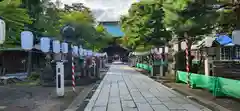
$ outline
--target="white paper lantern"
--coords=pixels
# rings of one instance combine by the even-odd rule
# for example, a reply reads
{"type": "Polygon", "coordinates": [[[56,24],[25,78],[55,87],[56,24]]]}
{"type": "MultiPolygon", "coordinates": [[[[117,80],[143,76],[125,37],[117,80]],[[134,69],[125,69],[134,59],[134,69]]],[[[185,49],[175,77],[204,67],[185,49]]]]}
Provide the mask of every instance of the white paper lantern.
{"type": "Polygon", "coordinates": [[[89,56],[92,56],[93,54],[94,53],[90,50],[88,53],[89,56]]]}
{"type": "Polygon", "coordinates": [[[62,53],[68,53],[68,43],[63,42],[62,44],[61,42],[61,48],[62,50],[61,49],[62,53]]]}
{"type": "Polygon", "coordinates": [[[6,26],[5,21],[4,21],[0,19],[0,44],[3,44],[5,40],[6,34],[6,26]]]}
{"type": "Polygon", "coordinates": [[[87,52],[84,48],[83,51],[83,56],[87,56],[87,52]]]}
{"type": "Polygon", "coordinates": [[[166,46],[164,50],[165,53],[168,53],[168,47],[166,46]]]}
{"type": "Polygon", "coordinates": [[[85,49],[85,56],[88,56],[88,50],[85,49]]]}
{"type": "Polygon", "coordinates": [[[88,55],[89,57],[89,50],[87,50],[85,52],[87,57],[88,55]]]}
{"type": "Polygon", "coordinates": [[[182,41],[181,44],[181,49],[184,50],[187,48],[186,42],[184,41],[182,41]]]}
{"type": "Polygon", "coordinates": [[[81,53],[81,48],[79,48],[78,51],[78,55],[81,56],[82,56],[81,53]]]}
{"type": "Polygon", "coordinates": [[[84,53],[83,48],[80,48],[80,55],[83,56],[84,56],[84,53]]]}
{"type": "Polygon", "coordinates": [[[85,56],[84,50],[83,48],[80,52],[82,53],[79,55],[84,56],[85,56]]]}
{"type": "Polygon", "coordinates": [[[73,46],[73,54],[76,56],[78,56],[78,46],[73,46]]]}
{"type": "Polygon", "coordinates": [[[157,53],[158,53],[158,48],[154,48],[154,52],[157,53]]]}
{"type": "Polygon", "coordinates": [[[60,53],[60,47],[61,49],[60,42],[61,41],[55,40],[54,40],[53,43],[53,52],[56,53],[60,53]]]}
{"type": "Polygon", "coordinates": [[[159,48],[159,52],[160,54],[163,53],[163,48],[159,48]]]}
{"type": "Polygon", "coordinates": [[[50,51],[50,40],[51,42],[50,38],[46,37],[42,37],[40,40],[40,48],[42,52],[46,52],[45,53],[50,51]]]}
{"type": "Polygon", "coordinates": [[[82,46],[80,45],[78,49],[78,52],[79,56],[82,56],[82,46]]]}
{"type": "Polygon", "coordinates": [[[33,41],[34,37],[32,33],[33,32],[28,31],[25,31],[21,32],[21,45],[22,49],[27,50],[31,50],[33,47],[33,41]]]}

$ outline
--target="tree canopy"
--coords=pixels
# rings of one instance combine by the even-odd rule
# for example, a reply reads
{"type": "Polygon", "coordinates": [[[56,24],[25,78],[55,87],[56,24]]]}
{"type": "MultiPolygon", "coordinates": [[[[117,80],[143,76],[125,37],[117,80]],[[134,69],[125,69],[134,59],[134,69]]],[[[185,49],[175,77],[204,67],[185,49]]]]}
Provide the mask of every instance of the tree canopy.
{"type": "Polygon", "coordinates": [[[20,36],[19,36],[21,31],[24,29],[25,24],[31,24],[32,22],[32,20],[28,14],[27,10],[25,9],[19,8],[19,6],[21,3],[21,1],[19,0],[14,0],[8,1],[10,0],[2,0],[4,1],[0,2],[0,15],[2,19],[6,22],[7,26],[6,25],[7,31],[6,29],[7,33],[6,43],[11,44],[19,44],[20,36]]]}
{"type": "Polygon", "coordinates": [[[187,39],[190,44],[190,45],[197,40],[201,39],[203,35],[210,34],[214,28],[214,25],[216,21],[215,11],[213,11],[209,9],[207,4],[202,2],[202,0],[197,0],[193,1],[189,0],[180,0],[176,1],[172,0],[168,0],[164,3],[165,15],[164,22],[166,26],[170,28],[174,33],[175,34],[183,39],[187,39]]]}
{"type": "Polygon", "coordinates": [[[63,40],[63,38],[60,33],[62,27],[67,24],[71,24],[75,29],[75,35],[72,39],[73,44],[80,45],[80,43],[84,47],[93,49],[98,50],[106,46],[110,40],[110,35],[105,31],[104,27],[100,25],[96,25],[95,20],[89,8],[86,7],[82,4],[65,5],[64,9],[61,9],[54,3],[49,0],[4,0],[0,2],[0,15],[3,20],[5,20],[7,27],[7,35],[5,44],[6,46],[11,45],[20,45],[20,32],[24,30],[31,30],[34,34],[36,39],[41,38],[39,37],[45,36],[50,37],[54,39],[63,40]]]}
{"type": "Polygon", "coordinates": [[[134,50],[139,48],[137,47],[146,47],[150,45],[156,45],[160,46],[166,43],[171,37],[170,33],[166,30],[166,28],[163,23],[164,12],[163,9],[162,3],[160,0],[156,0],[152,2],[146,2],[144,1],[133,4],[129,10],[129,14],[121,18],[121,27],[125,34],[125,37],[123,41],[123,45],[124,45],[133,49],[134,50]]]}

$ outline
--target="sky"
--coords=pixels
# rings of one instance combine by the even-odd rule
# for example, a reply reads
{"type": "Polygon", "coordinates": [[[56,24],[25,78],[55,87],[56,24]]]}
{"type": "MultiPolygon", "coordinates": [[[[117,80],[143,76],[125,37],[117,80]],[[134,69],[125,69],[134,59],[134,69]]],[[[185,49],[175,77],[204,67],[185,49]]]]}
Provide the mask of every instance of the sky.
{"type": "MultiPolygon", "coordinates": [[[[120,19],[121,15],[123,15],[127,14],[128,10],[130,7],[132,3],[137,2],[137,0],[62,0],[60,1],[64,4],[68,4],[71,5],[73,3],[83,3],[83,4],[91,9],[97,21],[118,21],[120,19]]],[[[54,1],[56,0],[52,0],[54,1]]]]}

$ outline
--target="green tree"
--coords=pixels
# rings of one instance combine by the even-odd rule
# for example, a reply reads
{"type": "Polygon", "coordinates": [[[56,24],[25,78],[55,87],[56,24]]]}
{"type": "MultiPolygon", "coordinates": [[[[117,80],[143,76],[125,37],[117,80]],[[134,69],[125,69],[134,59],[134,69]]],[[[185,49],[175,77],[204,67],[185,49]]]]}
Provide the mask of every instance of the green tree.
{"type": "Polygon", "coordinates": [[[240,9],[239,4],[240,6],[240,1],[238,0],[210,0],[214,3],[211,4],[215,4],[215,8],[214,6],[212,9],[217,11],[219,15],[219,16],[216,23],[216,27],[218,32],[220,33],[224,33],[231,34],[234,29],[240,29],[240,9]]]}
{"type": "Polygon", "coordinates": [[[0,2],[0,15],[2,19],[6,22],[6,40],[5,45],[20,45],[20,32],[24,29],[24,25],[27,24],[31,24],[32,22],[28,14],[26,9],[19,8],[21,1],[19,0],[2,0],[4,1],[0,2]]]}
{"type": "Polygon", "coordinates": [[[145,47],[149,45],[156,45],[154,46],[164,45],[167,41],[171,39],[170,33],[167,31],[163,23],[164,12],[163,9],[161,0],[154,0],[156,1],[146,2],[144,1],[133,4],[129,10],[129,15],[121,17],[121,26],[128,40],[124,44],[128,47],[130,46],[133,50],[137,49],[138,46],[143,46],[145,47]]]}
{"type": "MultiPolygon", "coordinates": [[[[215,24],[216,20],[216,13],[210,9],[206,3],[203,3],[203,0],[197,0],[193,1],[189,0],[177,0],[179,1],[171,0],[166,0],[164,4],[165,16],[164,21],[165,25],[169,28],[177,35],[178,39],[187,41],[187,47],[189,50],[189,58],[192,58],[191,57],[190,53],[191,47],[193,44],[204,37],[204,35],[211,34],[215,24]]],[[[191,59],[189,59],[189,64],[193,63],[192,62],[191,59]]]]}
{"type": "Polygon", "coordinates": [[[60,24],[68,24],[72,25],[75,29],[75,37],[71,39],[74,44],[79,44],[83,45],[83,47],[95,50],[96,51],[100,50],[102,48],[109,44],[107,44],[110,39],[103,26],[101,25],[99,25],[95,26],[95,21],[93,16],[90,10],[82,5],[81,4],[77,5],[76,4],[72,6],[65,6],[65,11],[61,12],[59,23],[60,21],[60,24]]]}

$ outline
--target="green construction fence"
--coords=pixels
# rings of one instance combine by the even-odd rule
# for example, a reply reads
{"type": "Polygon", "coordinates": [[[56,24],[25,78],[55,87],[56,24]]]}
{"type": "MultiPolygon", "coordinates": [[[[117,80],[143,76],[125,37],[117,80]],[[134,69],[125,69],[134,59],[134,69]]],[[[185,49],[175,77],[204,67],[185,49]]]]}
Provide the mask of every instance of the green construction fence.
{"type": "MultiPolygon", "coordinates": [[[[224,96],[224,95],[233,97],[238,98],[240,98],[240,87],[237,86],[240,86],[240,80],[236,80],[219,77],[208,76],[201,74],[190,73],[190,79],[191,87],[194,88],[203,88],[207,89],[212,92],[214,96],[224,96]]],[[[176,80],[178,82],[182,82],[187,83],[187,74],[189,73],[181,71],[177,71],[176,80]]]]}
{"type": "Polygon", "coordinates": [[[138,68],[143,69],[147,71],[151,72],[152,68],[151,65],[139,63],[137,63],[136,66],[138,68]]]}
{"type": "MultiPolygon", "coordinates": [[[[151,72],[152,70],[152,66],[147,64],[141,63],[137,63],[136,66],[137,68],[146,70],[147,71],[151,72]]],[[[157,64],[160,65],[158,64],[165,65],[167,64],[167,62],[164,62],[158,61],[158,62],[153,63],[155,64],[157,64]]]]}

